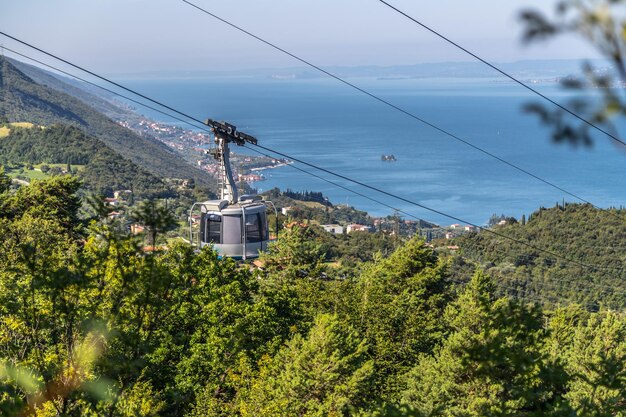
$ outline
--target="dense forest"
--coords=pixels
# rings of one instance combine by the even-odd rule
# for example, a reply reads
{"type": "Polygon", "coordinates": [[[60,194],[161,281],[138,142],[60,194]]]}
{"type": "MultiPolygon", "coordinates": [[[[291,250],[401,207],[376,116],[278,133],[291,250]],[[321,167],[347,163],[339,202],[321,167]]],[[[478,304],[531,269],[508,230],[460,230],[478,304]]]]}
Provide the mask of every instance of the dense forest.
{"type": "Polygon", "coordinates": [[[46,128],[19,128],[11,127],[9,135],[0,140],[0,164],[67,164],[71,170],[71,165],[84,165],[83,169],[77,171],[77,175],[84,181],[84,188],[103,195],[111,196],[114,190],[130,189],[139,198],[161,196],[171,194],[167,187],[159,178],[112,150],[99,140],[88,136],[76,127],[59,125],[54,125],[46,128]]]}
{"type": "Polygon", "coordinates": [[[564,300],[580,303],[590,309],[608,308],[619,309],[626,307],[626,255],[623,249],[626,245],[626,231],[623,226],[626,221],[626,211],[619,209],[602,210],[587,204],[559,204],[549,209],[542,208],[531,214],[528,221],[510,221],[501,226],[495,226],[494,231],[523,243],[517,243],[490,233],[472,233],[460,238],[456,241],[464,258],[472,260],[483,268],[498,283],[504,294],[529,299],[538,299],[544,303],[557,304],[564,300]]]}
{"type": "MultiPolygon", "coordinates": [[[[262,258],[262,270],[219,257],[208,247],[197,253],[181,242],[161,251],[143,251],[141,237],[133,236],[96,210],[89,219],[80,216],[79,179],[63,175],[12,190],[8,178],[0,174],[0,401],[0,414],[8,416],[339,416],[501,416],[505,415],[604,416],[626,415],[626,318],[623,313],[602,309],[595,313],[574,304],[546,310],[538,304],[498,296],[494,279],[480,269],[469,272],[461,284],[455,278],[454,263],[417,238],[404,242],[389,257],[375,256],[350,276],[324,261],[326,249],[308,227],[292,226],[262,258]]],[[[549,216],[543,211],[528,224],[549,216]]]]}
{"type": "Polygon", "coordinates": [[[307,201],[316,202],[323,205],[328,206],[332,206],[332,205],[327,198],[325,198],[321,192],[307,191],[298,191],[298,192],[288,189],[282,193],[286,196],[295,199],[303,201],[307,201]]]}

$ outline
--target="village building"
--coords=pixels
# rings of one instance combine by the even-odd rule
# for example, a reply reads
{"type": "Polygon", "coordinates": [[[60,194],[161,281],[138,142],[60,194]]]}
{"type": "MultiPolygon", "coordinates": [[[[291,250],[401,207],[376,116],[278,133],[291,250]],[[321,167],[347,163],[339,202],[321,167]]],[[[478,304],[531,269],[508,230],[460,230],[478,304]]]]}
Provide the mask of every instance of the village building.
{"type": "Polygon", "coordinates": [[[105,198],[104,201],[106,205],[116,207],[117,205],[118,207],[120,203],[118,199],[116,198],[105,198]]]}
{"type": "Polygon", "coordinates": [[[344,234],[344,230],[343,226],[336,224],[329,224],[327,225],[321,225],[322,228],[327,232],[334,234],[344,234]]]}
{"type": "Polygon", "coordinates": [[[113,194],[115,199],[120,200],[127,201],[130,197],[132,195],[132,191],[130,190],[117,190],[113,192],[113,194]]]}
{"type": "Polygon", "coordinates": [[[361,232],[370,232],[371,230],[370,226],[358,224],[351,224],[346,227],[346,233],[349,234],[349,233],[358,231],[361,232]]]}
{"type": "Polygon", "coordinates": [[[130,226],[132,235],[135,235],[143,233],[145,231],[145,227],[139,224],[135,223],[130,226]]]}

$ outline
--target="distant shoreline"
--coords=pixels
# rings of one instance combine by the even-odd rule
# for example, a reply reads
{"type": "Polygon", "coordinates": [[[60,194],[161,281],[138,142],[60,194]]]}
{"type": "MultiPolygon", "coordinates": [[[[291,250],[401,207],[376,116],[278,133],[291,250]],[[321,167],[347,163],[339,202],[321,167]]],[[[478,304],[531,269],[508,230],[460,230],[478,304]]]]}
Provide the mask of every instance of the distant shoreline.
{"type": "Polygon", "coordinates": [[[277,164],[260,167],[252,168],[250,168],[250,171],[255,171],[255,172],[259,171],[263,171],[269,169],[273,169],[278,168],[292,164],[293,164],[293,161],[288,161],[286,162],[281,162],[277,164]]]}

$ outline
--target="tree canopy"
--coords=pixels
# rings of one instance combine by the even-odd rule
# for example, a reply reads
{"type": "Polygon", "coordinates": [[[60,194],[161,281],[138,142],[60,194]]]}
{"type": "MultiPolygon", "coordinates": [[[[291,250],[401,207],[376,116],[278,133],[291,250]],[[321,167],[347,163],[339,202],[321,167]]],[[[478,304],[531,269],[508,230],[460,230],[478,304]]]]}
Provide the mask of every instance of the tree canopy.
{"type": "MultiPolygon", "coordinates": [[[[79,217],[78,179],[62,175],[17,189],[5,188],[0,195],[0,413],[9,416],[145,416],[176,415],[201,416],[302,415],[306,416],[543,415],[613,416],[626,414],[624,367],[626,317],[620,312],[604,310],[595,313],[577,305],[551,310],[500,295],[498,276],[461,265],[456,258],[443,257],[417,237],[405,242],[388,256],[375,255],[371,261],[360,261],[351,274],[325,261],[327,246],[314,229],[294,227],[261,258],[263,269],[251,270],[250,265],[221,258],[207,246],[197,253],[185,243],[169,245],[167,250],[143,251],[143,238],[132,235],[103,215],[87,222],[79,217]]],[[[541,229],[540,221],[557,215],[544,210],[523,226],[517,223],[496,227],[541,229]]],[[[588,206],[558,208],[559,215],[593,214],[588,206]]],[[[146,202],[146,223],[156,217],[146,202]]],[[[485,256],[500,257],[483,242],[485,256]]],[[[154,222],[156,232],[166,223],[154,222]]]]}

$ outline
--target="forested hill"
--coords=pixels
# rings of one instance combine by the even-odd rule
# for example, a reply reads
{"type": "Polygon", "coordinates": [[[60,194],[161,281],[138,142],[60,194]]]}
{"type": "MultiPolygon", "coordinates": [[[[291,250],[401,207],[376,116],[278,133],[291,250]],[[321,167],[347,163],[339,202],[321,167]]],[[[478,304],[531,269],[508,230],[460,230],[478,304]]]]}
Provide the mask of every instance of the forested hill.
{"type": "Polygon", "coordinates": [[[0,165],[17,163],[26,164],[68,164],[72,167],[82,166],[76,173],[84,182],[86,188],[103,195],[112,195],[114,190],[125,189],[130,189],[139,197],[153,197],[167,192],[168,188],[163,181],[111,149],[99,140],[87,135],[76,127],[60,125],[55,125],[45,128],[11,128],[9,135],[0,139],[0,165]]]}
{"type": "Polygon", "coordinates": [[[213,184],[212,179],[205,173],[189,165],[176,153],[155,139],[142,137],[116,123],[80,100],[51,87],[39,84],[12,65],[7,59],[0,57],[0,116],[15,122],[31,122],[38,125],[47,126],[58,123],[77,126],[101,140],[115,151],[159,177],[180,178],[192,178],[200,184],[213,184]]]}
{"type": "Polygon", "coordinates": [[[626,211],[617,209],[601,210],[587,204],[567,204],[548,209],[543,208],[533,213],[528,222],[496,226],[494,230],[501,234],[526,242],[535,247],[552,252],[593,267],[585,267],[488,233],[470,234],[457,240],[464,256],[481,264],[502,288],[503,292],[523,298],[536,299],[549,303],[566,300],[582,303],[591,308],[624,308],[626,304],[626,251],[626,211]]]}

